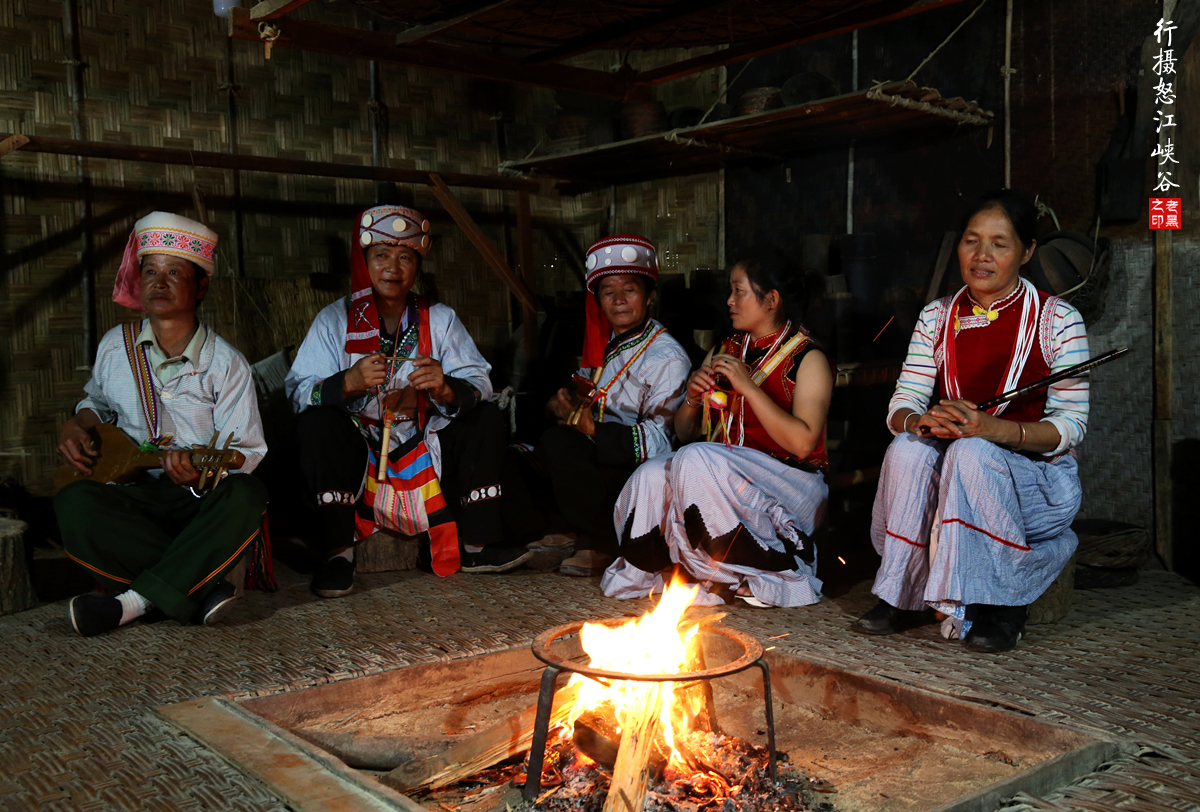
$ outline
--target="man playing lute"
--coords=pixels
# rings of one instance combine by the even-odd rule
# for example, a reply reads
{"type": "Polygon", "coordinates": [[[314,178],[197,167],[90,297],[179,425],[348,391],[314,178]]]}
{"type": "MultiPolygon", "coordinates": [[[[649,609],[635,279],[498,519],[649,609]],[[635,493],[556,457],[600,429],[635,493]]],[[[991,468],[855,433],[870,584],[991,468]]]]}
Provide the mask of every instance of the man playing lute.
{"type": "Polygon", "coordinates": [[[136,222],[119,271],[113,297],[117,303],[147,313],[144,319],[111,329],[101,340],[85,396],[61,430],[57,454],[83,474],[89,474],[98,455],[87,430],[101,423],[114,423],[147,450],[166,449],[161,469],[132,484],[118,485],[82,480],[67,485],[55,496],[55,508],[67,555],[90,571],[107,592],[72,598],[68,615],[75,630],[86,637],[106,632],[145,614],[153,606],[180,622],[215,623],[233,606],[234,587],[222,578],[259,538],[267,497],[265,486],[249,474],[267,452],[248,361],[197,317],[196,309],[208,290],[217,236],[202,224],[173,214],[155,212],[136,222]],[[201,475],[189,458],[192,445],[207,445],[215,432],[246,458],[241,468],[199,490],[201,475]]]}

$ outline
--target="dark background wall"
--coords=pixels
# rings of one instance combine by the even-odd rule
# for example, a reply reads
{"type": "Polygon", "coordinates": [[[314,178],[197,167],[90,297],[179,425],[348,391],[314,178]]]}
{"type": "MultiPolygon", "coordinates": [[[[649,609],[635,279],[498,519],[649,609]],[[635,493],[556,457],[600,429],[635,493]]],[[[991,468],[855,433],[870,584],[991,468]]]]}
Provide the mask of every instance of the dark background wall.
{"type": "MultiPolygon", "coordinates": [[[[994,130],[875,142],[865,132],[855,151],[854,221],[856,233],[874,233],[877,259],[871,313],[850,326],[868,342],[889,315],[897,318],[868,352],[837,347],[836,329],[828,337],[843,362],[861,357],[901,359],[931,276],[943,232],[958,229],[966,204],[980,192],[1003,185],[1003,82],[1005,2],[992,0],[914,77],[918,84],[937,88],[943,96],[960,96],[996,113],[994,130]]],[[[1094,234],[1097,214],[1097,165],[1108,148],[1120,114],[1118,89],[1137,85],[1142,44],[1161,15],[1161,4],[1129,0],[1019,0],[1014,4],[1012,60],[1012,187],[1050,206],[1062,228],[1094,234]]],[[[1126,344],[1136,347],[1136,355],[1094,372],[1089,435],[1078,451],[1085,494],[1081,516],[1154,524],[1151,468],[1153,279],[1154,241],[1143,212],[1138,223],[1102,223],[1099,235],[1111,252],[1104,295],[1087,315],[1093,355],[1126,344]]],[[[842,271],[838,247],[845,232],[847,149],[838,149],[771,167],[730,169],[726,173],[726,256],[731,263],[744,251],[781,251],[794,261],[797,274],[812,264],[805,235],[830,235],[833,245],[824,273],[842,271]]],[[[1200,288],[1193,279],[1200,262],[1196,237],[1200,209],[1196,173],[1200,160],[1200,74],[1200,47],[1178,52],[1178,179],[1183,181],[1184,231],[1175,236],[1175,422],[1176,446],[1185,457],[1200,433],[1200,377],[1197,373],[1200,288]]],[[[978,4],[966,2],[859,31],[859,88],[906,77],[978,4]]],[[[780,85],[790,77],[812,69],[827,74],[843,93],[851,89],[851,36],[843,35],[754,60],[732,86],[731,102],[748,88],[780,85]]],[[[869,459],[888,438],[882,431],[882,406],[891,387],[839,391],[831,418],[831,434],[843,417],[851,421],[851,434],[868,434],[858,462],[869,459]]],[[[1195,533],[1181,512],[1176,519],[1177,549],[1196,545],[1195,533]]],[[[1049,215],[1039,221],[1040,236],[1057,229],[1049,215]]],[[[1150,177],[1155,169],[1147,149],[1146,170],[1150,177]]],[[[819,327],[824,314],[809,314],[819,327]]],[[[731,80],[742,66],[729,67],[731,80]]]]}

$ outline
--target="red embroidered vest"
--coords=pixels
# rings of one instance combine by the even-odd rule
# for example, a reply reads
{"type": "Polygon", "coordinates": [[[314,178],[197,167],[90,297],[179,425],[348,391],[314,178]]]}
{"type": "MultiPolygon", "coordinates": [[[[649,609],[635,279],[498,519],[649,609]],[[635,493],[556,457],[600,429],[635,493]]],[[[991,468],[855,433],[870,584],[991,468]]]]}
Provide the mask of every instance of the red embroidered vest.
{"type": "MultiPolygon", "coordinates": [[[[1002,386],[1016,340],[1021,317],[1020,299],[1016,303],[999,311],[999,317],[985,326],[959,330],[955,339],[959,385],[963,398],[978,403],[1001,394],[1002,386]]],[[[1048,389],[1042,389],[1012,401],[1001,415],[1001,419],[1034,422],[1043,418],[1048,389]]],[[[1051,374],[1039,341],[1031,350],[1017,384],[1021,386],[1051,374]]],[[[946,318],[952,321],[956,314],[961,320],[973,315],[973,304],[967,296],[962,295],[956,313],[947,313],[946,318]]],[[[1039,312],[1036,324],[1043,325],[1049,295],[1037,290],[1039,312]]],[[[938,364],[938,398],[944,390],[944,365],[938,364]]]]}
{"type": "MultiPolygon", "coordinates": [[[[828,470],[829,464],[825,443],[825,426],[814,448],[807,458],[801,461],[772,439],[752,409],[746,406],[741,420],[734,419],[729,442],[762,451],[780,460],[810,463],[823,471],[828,470]]],[[[792,410],[796,372],[803,357],[811,350],[816,348],[815,343],[810,339],[802,342],[767,377],[760,386],[781,409],[790,414],[792,410]]],[[[743,343],[749,338],[747,333],[740,332],[723,341],[717,352],[742,358],[743,343]]],[[[755,357],[755,350],[762,352],[769,350],[779,336],[776,332],[758,339],[747,351],[747,359],[752,369],[762,357],[755,357]]],[[[794,335],[795,329],[782,343],[794,335]]]]}

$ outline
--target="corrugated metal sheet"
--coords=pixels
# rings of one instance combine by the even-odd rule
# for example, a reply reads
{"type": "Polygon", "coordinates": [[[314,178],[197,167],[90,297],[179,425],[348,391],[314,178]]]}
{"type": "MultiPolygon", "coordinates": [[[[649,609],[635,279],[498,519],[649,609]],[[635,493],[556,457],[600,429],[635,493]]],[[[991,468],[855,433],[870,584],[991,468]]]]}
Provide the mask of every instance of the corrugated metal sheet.
{"type": "Polygon", "coordinates": [[[936,90],[908,82],[885,85],[858,92],[683,129],[679,129],[576,151],[503,164],[501,170],[557,178],[561,192],[572,193],[600,186],[713,171],[732,164],[779,161],[798,154],[849,145],[923,129],[950,135],[962,127],[990,127],[994,114],[961,97],[945,98],[936,90]]]}

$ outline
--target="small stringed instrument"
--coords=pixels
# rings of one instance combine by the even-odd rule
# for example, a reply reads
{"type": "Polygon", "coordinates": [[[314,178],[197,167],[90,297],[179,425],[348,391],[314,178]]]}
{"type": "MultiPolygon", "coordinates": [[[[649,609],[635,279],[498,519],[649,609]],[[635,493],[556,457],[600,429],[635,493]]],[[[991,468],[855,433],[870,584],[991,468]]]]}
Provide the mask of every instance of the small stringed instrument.
{"type": "Polygon", "coordinates": [[[597,387],[603,368],[599,366],[594,370],[592,380],[577,373],[573,373],[572,380],[575,390],[570,399],[572,409],[567,418],[567,424],[573,426],[577,425],[584,409],[590,407],[595,399],[597,391],[597,387]]]}
{"type": "MultiPolygon", "coordinates": [[[[77,481],[124,484],[134,481],[146,470],[162,468],[162,458],[166,456],[167,450],[144,451],[124,432],[114,424],[102,423],[88,429],[93,448],[100,455],[92,461],[92,473],[87,476],[68,463],[61,465],[54,476],[54,487],[56,492],[67,485],[77,481]]],[[[217,448],[218,432],[214,432],[208,446],[194,445],[189,453],[191,464],[200,471],[201,476],[195,490],[201,490],[210,484],[215,486],[225,470],[237,470],[245,463],[245,456],[237,450],[228,448],[233,436],[231,432],[223,448],[217,448]]]]}

